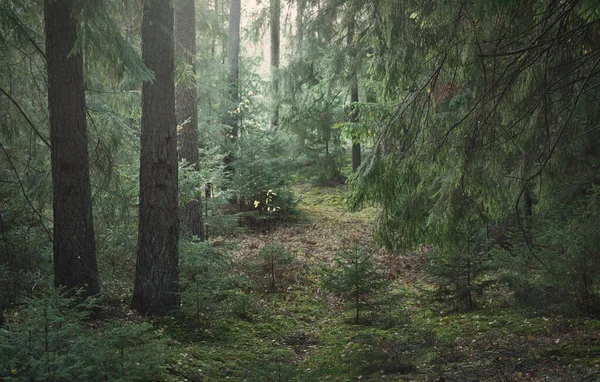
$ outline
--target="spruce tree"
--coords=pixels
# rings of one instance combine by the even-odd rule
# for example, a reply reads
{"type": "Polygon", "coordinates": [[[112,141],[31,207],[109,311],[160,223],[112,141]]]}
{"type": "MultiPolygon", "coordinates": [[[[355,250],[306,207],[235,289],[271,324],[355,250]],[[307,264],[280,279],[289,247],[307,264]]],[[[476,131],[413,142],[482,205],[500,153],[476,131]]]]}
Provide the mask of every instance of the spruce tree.
{"type": "MultiPolygon", "coordinates": [[[[190,75],[185,75],[176,86],[175,91],[176,118],[180,135],[180,158],[186,160],[195,170],[199,169],[198,115],[196,99],[196,40],[195,5],[194,0],[180,1],[175,10],[175,29],[176,51],[185,66],[184,70],[190,75]]],[[[191,234],[204,240],[204,221],[202,213],[202,192],[198,192],[193,200],[186,203],[182,210],[182,221],[191,234]]]]}
{"type": "Polygon", "coordinates": [[[304,34],[304,13],[306,5],[306,0],[298,0],[296,4],[296,13],[295,22],[296,30],[294,48],[295,48],[294,55],[297,59],[302,56],[302,49],[304,34]]]}
{"type": "Polygon", "coordinates": [[[270,3],[270,53],[271,87],[271,92],[273,105],[273,113],[271,119],[271,127],[275,129],[279,122],[279,86],[278,71],[280,59],[280,23],[281,5],[280,0],[271,0],[270,3]]]}
{"type": "Polygon", "coordinates": [[[227,86],[230,106],[223,120],[224,124],[229,126],[229,131],[226,132],[228,144],[227,149],[229,152],[225,159],[226,171],[231,176],[234,171],[233,162],[235,159],[235,152],[239,126],[238,116],[239,94],[239,63],[240,41],[241,0],[232,0],[230,4],[228,33],[229,37],[227,52],[228,64],[229,71],[227,81],[227,86]]]}
{"type": "Polygon", "coordinates": [[[178,241],[179,237],[178,196],[177,126],[175,114],[174,57],[174,11],[171,2],[159,0],[149,0],[144,2],[144,9],[142,25],[142,57],[146,66],[154,72],[155,80],[151,82],[144,82],[142,90],[142,130],[141,145],[138,247],[134,290],[131,307],[145,314],[165,315],[179,306],[178,283],[178,241]]]}
{"type": "MultiPolygon", "coordinates": [[[[347,44],[349,51],[350,90],[350,101],[351,103],[349,115],[350,114],[349,122],[355,124],[358,122],[358,112],[357,105],[359,101],[358,76],[357,70],[356,70],[358,58],[355,53],[357,51],[354,46],[355,42],[355,16],[350,13],[347,29],[347,44]]],[[[357,134],[352,134],[352,169],[354,173],[357,170],[361,163],[361,148],[358,135],[357,134]]]]}
{"type": "Polygon", "coordinates": [[[79,22],[76,18],[80,11],[73,0],[64,0],[58,1],[44,0],[44,12],[46,43],[46,56],[48,72],[48,103],[50,114],[50,129],[54,223],[54,267],[55,285],[73,289],[83,288],[86,295],[97,294],[100,290],[96,257],[89,170],[88,141],[86,127],[86,112],[81,45],[77,45],[78,39],[77,28],[79,22]]]}
{"type": "MultiPolygon", "coordinates": [[[[572,284],[571,272],[560,259],[568,252],[585,264],[589,259],[567,240],[559,246],[548,246],[545,232],[560,225],[562,234],[576,235],[580,241],[587,241],[582,231],[576,233],[567,229],[564,222],[572,219],[565,210],[576,210],[586,203],[598,177],[598,152],[591,144],[599,140],[594,121],[599,117],[597,103],[600,82],[598,28],[600,5],[593,1],[571,2],[536,1],[474,2],[462,1],[430,7],[418,2],[390,0],[371,8],[368,14],[372,27],[362,41],[371,41],[369,63],[372,87],[384,103],[371,110],[367,128],[377,132],[376,147],[353,180],[353,206],[375,202],[381,205],[379,239],[388,246],[401,250],[424,243],[440,248],[452,247],[467,250],[476,246],[487,246],[490,256],[499,243],[506,249],[504,233],[511,231],[510,248],[528,261],[519,262],[527,279],[540,281],[552,275],[552,283],[572,284]],[[484,236],[480,234],[481,227],[486,227],[484,236]]],[[[584,279],[585,310],[592,311],[588,289],[596,278],[590,266],[579,268],[578,278],[584,279]]]]}

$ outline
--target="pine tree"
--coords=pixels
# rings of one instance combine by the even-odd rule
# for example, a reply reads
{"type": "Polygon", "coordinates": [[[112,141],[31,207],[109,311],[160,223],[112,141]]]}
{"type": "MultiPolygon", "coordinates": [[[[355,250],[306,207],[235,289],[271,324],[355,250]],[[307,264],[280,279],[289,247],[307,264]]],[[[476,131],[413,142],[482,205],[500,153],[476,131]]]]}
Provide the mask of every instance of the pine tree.
{"type": "MultiPolygon", "coordinates": [[[[175,11],[175,36],[177,51],[185,66],[185,71],[189,73],[177,85],[175,89],[175,99],[177,124],[181,129],[181,143],[180,156],[195,169],[199,169],[198,115],[196,99],[196,50],[195,5],[194,0],[186,0],[179,3],[175,11]]],[[[182,221],[191,234],[204,240],[204,224],[202,212],[202,192],[198,192],[196,197],[184,206],[182,212],[182,221]]]]}
{"type": "MultiPolygon", "coordinates": [[[[402,250],[423,242],[439,248],[470,248],[487,244],[490,249],[502,240],[501,232],[517,232],[510,239],[512,249],[529,261],[518,262],[530,280],[540,280],[552,274],[554,286],[560,280],[567,285],[573,283],[568,276],[571,271],[559,259],[570,252],[584,264],[589,260],[583,253],[575,254],[575,246],[565,240],[561,246],[548,246],[544,228],[560,226],[566,234],[565,222],[571,219],[565,211],[580,208],[598,180],[598,150],[591,146],[599,137],[594,123],[599,117],[597,103],[600,82],[598,28],[600,4],[592,1],[572,2],[535,1],[475,2],[462,1],[430,7],[418,2],[389,0],[370,8],[369,18],[372,26],[362,41],[371,41],[369,61],[372,86],[384,103],[372,110],[368,128],[378,132],[376,147],[353,181],[353,204],[378,202],[382,208],[379,238],[388,246],[402,250]],[[480,227],[486,227],[487,235],[479,235],[480,227]]],[[[597,279],[590,266],[579,269],[586,300],[593,301],[588,292],[591,281],[597,279]]],[[[579,241],[587,241],[582,232],[576,234],[579,241]]],[[[595,309],[585,301],[585,311],[595,309]]]]}
{"type": "Polygon", "coordinates": [[[54,264],[55,286],[63,285],[68,289],[84,288],[86,296],[99,293],[100,289],[96,257],[89,171],[88,143],[86,127],[86,113],[81,45],[76,45],[78,41],[77,30],[79,11],[72,0],[56,1],[44,0],[44,13],[46,41],[46,54],[48,73],[48,102],[50,114],[54,225],[54,264]]]}
{"type": "MultiPolygon", "coordinates": [[[[357,105],[359,101],[358,76],[356,70],[358,58],[355,53],[357,51],[354,46],[355,41],[355,16],[351,13],[347,29],[347,44],[350,54],[349,53],[350,85],[350,100],[351,104],[350,109],[350,115],[349,122],[356,124],[358,121],[358,114],[357,105]]],[[[354,173],[357,170],[361,163],[361,148],[358,136],[356,134],[352,134],[352,169],[354,173]]]]}
{"type": "Polygon", "coordinates": [[[280,59],[280,21],[281,5],[280,0],[270,0],[270,40],[271,44],[270,55],[270,63],[272,87],[271,93],[272,95],[272,102],[274,103],[273,110],[273,114],[271,120],[271,127],[274,128],[279,124],[279,86],[278,71],[280,59]]]}
{"type": "Polygon", "coordinates": [[[382,289],[385,284],[381,273],[375,266],[372,256],[364,248],[358,247],[338,252],[334,258],[334,266],[323,270],[322,286],[329,291],[340,295],[346,298],[349,304],[353,305],[354,315],[354,323],[359,324],[361,320],[361,315],[367,303],[368,298],[382,289]]]}
{"type": "Polygon", "coordinates": [[[296,29],[295,42],[294,46],[295,48],[294,55],[297,59],[302,56],[302,49],[304,34],[304,13],[306,5],[306,0],[298,0],[296,6],[296,14],[295,21],[296,29]]]}
{"type": "Polygon", "coordinates": [[[159,0],[149,0],[144,3],[142,30],[142,57],[146,66],[154,72],[155,78],[154,82],[144,82],[142,90],[142,127],[140,169],[140,191],[138,247],[135,282],[131,307],[145,314],[165,315],[179,306],[178,283],[178,241],[179,237],[178,194],[177,128],[175,114],[174,57],[174,10],[170,2],[159,0]]]}
{"type": "Polygon", "coordinates": [[[298,144],[297,149],[302,158],[313,164],[317,183],[336,183],[345,181],[341,171],[344,160],[341,131],[342,122],[347,121],[348,115],[343,109],[344,96],[347,92],[347,79],[340,75],[345,73],[345,36],[339,32],[344,28],[340,23],[340,13],[343,3],[332,1],[310,3],[303,1],[298,4],[296,11],[296,31],[293,61],[284,69],[280,70],[284,91],[281,96],[281,125],[296,135],[298,144]],[[308,18],[308,13],[314,17],[308,18]]]}
{"type": "Polygon", "coordinates": [[[229,146],[228,148],[229,152],[225,159],[226,170],[230,175],[234,173],[233,166],[233,162],[236,158],[234,153],[238,134],[238,121],[239,89],[239,62],[240,40],[241,2],[241,0],[232,0],[230,4],[229,23],[228,29],[229,39],[227,52],[229,72],[227,82],[230,103],[232,106],[228,111],[224,119],[224,124],[231,128],[227,133],[229,146]]]}

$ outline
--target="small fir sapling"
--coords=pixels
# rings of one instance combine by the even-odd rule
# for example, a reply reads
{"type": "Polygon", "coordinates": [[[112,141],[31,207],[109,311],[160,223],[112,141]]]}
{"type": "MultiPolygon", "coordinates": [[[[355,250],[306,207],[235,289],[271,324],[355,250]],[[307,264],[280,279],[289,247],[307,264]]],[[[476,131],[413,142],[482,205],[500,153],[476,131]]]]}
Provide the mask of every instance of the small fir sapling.
{"type": "Polygon", "coordinates": [[[277,283],[281,284],[284,278],[284,275],[294,261],[294,255],[290,252],[285,250],[284,246],[280,243],[270,243],[260,249],[259,254],[262,268],[268,278],[268,286],[267,288],[268,292],[272,293],[277,291],[277,283]]]}
{"type": "Polygon", "coordinates": [[[333,267],[323,269],[322,287],[326,290],[330,292],[341,296],[353,305],[355,324],[359,324],[362,310],[366,305],[368,299],[382,289],[384,285],[384,279],[382,273],[376,268],[371,254],[361,247],[355,247],[355,248],[338,252],[335,256],[333,267]]]}
{"type": "Polygon", "coordinates": [[[76,295],[65,293],[64,289],[48,288],[36,297],[25,300],[23,306],[12,312],[5,328],[0,329],[0,359],[7,361],[0,363],[0,379],[61,381],[66,380],[97,381],[115,380],[126,381],[156,379],[164,370],[174,354],[169,337],[149,323],[124,322],[107,320],[99,323],[90,320],[90,312],[97,308],[98,301],[92,298],[82,301],[80,292],[76,295]]]}

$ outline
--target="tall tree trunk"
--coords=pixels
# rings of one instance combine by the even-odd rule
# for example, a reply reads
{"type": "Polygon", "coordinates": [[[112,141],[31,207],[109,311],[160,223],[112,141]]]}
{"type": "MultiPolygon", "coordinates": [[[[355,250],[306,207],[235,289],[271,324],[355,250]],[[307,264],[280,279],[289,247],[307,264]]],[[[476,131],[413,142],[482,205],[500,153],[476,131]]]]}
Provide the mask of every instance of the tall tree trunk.
{"type": "Polygon", "coordinates": [[[271,84],[272,88],[271,91],[273,106],[273,114],[271,118],[271,127],[276,128],[278,124],[279,112],[279,88],[278,75],[277,71],[279,67],[280,57],[280,17],[281,9],[280,0],[271,0],[270,5],[270,35],[271,43],[270,56],[271,84]]]}
{"type": "Polygon", "coordinates": [[[224,119],[224,124],[229,125],[230,129],[228,136],[230,145],[229,149],[229,153],[225,158],[226,172],[232,175],[234,170],[232,163],[235,158],[234,152],[238,134],[238,117],[235,111],[238,107],[239,103],[239,61],[240,39],[241,0],[231,0],[230,7],[228,32],[229,36],[228,53],[228,61],[229,67],[228,84],[229,96],[232,106],[230,110],[226,115],[224,119]]]}
{"type": "Polygon", "coordinates": [[[336,24],[337,13],[336,0],[324,0],[322,1],[318,1],[318,16],[316,16],[322,20],[322,27],[319,36],[322,42],[327,44],[332,43],[333,38],[335,33],[334,25],[336,24]]]}
{"type": "MultiPolygon", "coordinates": [[[[349,55],[350,73],[351,77],[350,82],[350,101],[352,105],[350,109],[350,117],[349,121],[352,123],[358,122],[358,112],[356,104],[359,100],[358,77],[356,67],[357,63],[356,62],[357,58],[355,52],[354,46],[355,24],[355,19],[352,14],[348,26],[347,43],[349,51],[349,55]]],[[[353,134],[352,137],[352,168],[354,173],[357,170],[361,163],[361,147],[357,135],[353,134]]]]}
{"type": "MultiPolygon", "coordinates": [[[[207,182],[204,191],[205,198],[204,233],[204,239],[209,240],[208,212],[209,206],[209,201],[212,195],[212,188],[213,186],[211,182],[207,182]]],[[[220,10],[221,8],[218,0],[214,0],[214,10],[215,18],[220,21],[218,28],[224,28],[223,18],[220,10]]],[[[208,114],[210,117],[209,124],[217,123],[216,119],[213,119],[213,91],[208,96],[208,114]]],[[[216,35],[211,42],[211,55],[212,59],[216,59],[217,52],[216,50],[218,37],[216,35]]],[[[202,143],[205,149],[206,136],[207,132],[203,130],[202,143]]],[[[221,49],[224,49],[225,43],[221,44],[221,49]]],[[[220,54],[222,58],[224,54],[220,54]]]]}
{"type": "Polygon", "coordinates": [[[298,0],[296,6],[296,17],[295,22],[296,26],[295,47],[295,57],[299,58],[302,54],[303,39],[304,31],[304,13],[306,4],[306,0],[298,0]]]}
{"type": "MultiPolygon", "coordinates": [[[[176,85],[175,92],[176,120],[178,125],[182,127],[180,140],[181,146],[180,157],[192,165],[194,169],[199,170],[198,114],[196,100],[196,40],[195,17],[195,0],[180,0],[175,12],[175,37],[178,56],[182,57],[184,62],[191,67],[194,80],[192,83],[181,83],[176,85]]],[[[182,221],[186,229],[192,234],[204,241],[204,224],[202,212],[202,191],[196,193],[195,198],[183,207],[182,216],[182,221]]]]}
{"type": "MultiPolygon", "coordinates": [[[[212,38],[211,45],[211,56],[214,58],[216,54],[216,40],[217,40],[216,36],[212,38]]],[[[220,15],[219,14],[219,4],[218,0],[214,0],[214,5],[215,17],[218,17],[216,18],[221,19],[220,15]]]]}
{"type": "Polygon", "coordinates": [[[155,78],[154,82],[144,82],[142,90],[142,125],[140,171],[139,227],[136,272],[132,307],[145,314],[165,315],[178,306],[178,243],[179,231],[178,208],[178,181],[177,136],[174,94],[174,42],[173,33],[174,13],[171,2],[162,0],[145,0],[144,5],[144,14],[142,24],[142,56],[146,66],[154,72],[155,78]]]}
{"type": "MultiPolygon", "coordinates": [[[[351,82],[351,101],[354,105],[351,107],[350,116],[350,122],[354,123],[358,123],[358,112],[356,104],[359,100],[358,93],[358,86],[356,78],[351,82]]],[[[352,139],[352,168],[354,173],[357,170],[361,163],[361,146],[357,136],[353,134],[352,139]]]]}
{"type": "Polygon", "coordinates": [[[82,54],[80,49],[74,49],[77,39],[77,23],[72,0],[44,0],[44,9],[48,79],[48,99],[50,118],[54,224],[54,282],[56,286],[64,286],[68,289],[83,288],[86,296],[97,294],[100,290],[95,248],[89,169],[88,142],[86,128],[85,103],[82,54]]]}

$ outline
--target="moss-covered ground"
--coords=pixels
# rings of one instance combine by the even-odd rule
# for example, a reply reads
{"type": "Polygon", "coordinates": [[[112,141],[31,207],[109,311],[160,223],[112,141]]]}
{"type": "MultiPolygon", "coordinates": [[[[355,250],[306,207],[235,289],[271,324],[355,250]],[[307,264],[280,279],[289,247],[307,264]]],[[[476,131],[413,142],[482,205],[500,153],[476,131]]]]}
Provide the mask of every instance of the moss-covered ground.
{"type": "Polygon", "coordinates": [[[178,356],[167,370],[168,379],[195,381],[535,381],[600,381],[600,321],[591,319],[541,315],[535,312],[517,309],[501,291],[489,296],[483,308],[474,312],[449,314],[426,297],[429,286],[423,272],[424,255],[419,252],[405,256],[393,256],[374,246],[372,234],[377,212],[369,208],[356,213],[348,212],[345,205],[345,187],[325,188],[304,185],[296,187],[300,213],[296,220],[260,233],[248,232],[233,238],[216,238],[214,243],[238,241],[231,272],[248,272],[242,265],[257,260],[261,248],[268,243],[280,242],[297,258],[278,273],[278,292],[272,293],[256,288],[243,292],[251,295],[243,314],[224,315],[192,326],[186,317],[167,319],[162,324],[174,340],[178,356]],[[319,284],[322,267],[330,264],[335,252],[359,245],[370,250],[390,283],[387,291],[388,303],[366,314],[363,325],[356,325],[351,321],[352,313],[340,299],[324,292],[319,284]]]}

